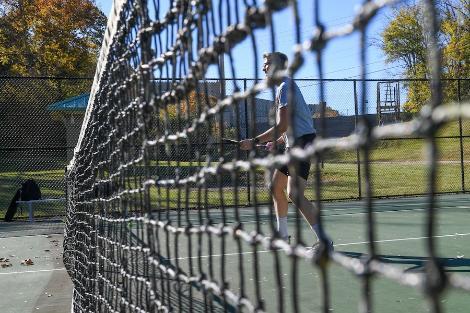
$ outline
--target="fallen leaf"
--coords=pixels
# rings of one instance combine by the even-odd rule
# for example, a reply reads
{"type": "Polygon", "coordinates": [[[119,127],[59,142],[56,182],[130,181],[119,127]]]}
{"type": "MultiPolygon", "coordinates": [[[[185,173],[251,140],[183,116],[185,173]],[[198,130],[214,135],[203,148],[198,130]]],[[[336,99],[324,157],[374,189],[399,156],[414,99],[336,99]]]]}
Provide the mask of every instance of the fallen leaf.
{"type": "Polygon", "coordinates": [[[34,265],[34,262],[30,259],[26,259],[22,261],[21,264],[22,265],[31,266],[29,265],[34,265]]]}

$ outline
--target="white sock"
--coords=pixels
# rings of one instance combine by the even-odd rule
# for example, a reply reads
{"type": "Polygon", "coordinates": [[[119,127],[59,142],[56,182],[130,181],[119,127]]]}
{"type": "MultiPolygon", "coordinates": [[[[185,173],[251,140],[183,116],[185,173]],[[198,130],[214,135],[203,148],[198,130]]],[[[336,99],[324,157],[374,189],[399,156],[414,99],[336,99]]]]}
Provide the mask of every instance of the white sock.
{"type": "Polygon", "coordinates": [[[277,229],[281,238],[285,240],[287,240],[288,236],[287,217],[288,216],[280,217],[278,215],[277,220],[277,224],[278,228],[277,229]]]}

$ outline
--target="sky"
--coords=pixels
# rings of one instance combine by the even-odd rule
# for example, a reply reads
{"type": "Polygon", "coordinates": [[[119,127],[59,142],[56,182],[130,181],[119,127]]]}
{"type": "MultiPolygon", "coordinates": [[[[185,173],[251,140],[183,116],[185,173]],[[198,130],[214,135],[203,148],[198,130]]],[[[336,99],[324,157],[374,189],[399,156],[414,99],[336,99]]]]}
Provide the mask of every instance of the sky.
{"type": "MultiPolygon", "coordinates": [[[[323,54],[323,68],[324,78],[336,79],[355,78],[360,78],[360,52],[359,33],[335,39],[329,42],[323,54]]],[[[380,79],[400,78],[400,67],[396,64],[389,64],[385,62],[386,58],[377,44],[372,44],[380,39],[380,35],[388,23],[391,10],[387,8],[374,17],[368,28],[367,69],[366,67],[367,78],[380,79]]],[[[251,43],[248,39],[236,46],[233,50],[236,77],[254,78],[257,73],[259,78],[263,78],[265,74],[261,72],[262,60],[262,53],[271,50],[269,33],[265,30],[255,30],[258,48],[258,68],[255,68],[251,43]]],[[[325,0],[320,2],[320,17],[327,30],[339,28],[352,22],[363,0],[325,0]]],[[[281,51],[291,57],[293,53],[293,45],[295,44],[294,21],[291,8],[274,14],[274,21],[276,50],[281,51]]],[[[302,41],[311,37],[314,29],[313,0],[298,0],[302,41]]],[[[295,78],[319,78],[318,76],[314,53],[305,53],[306,61],[296,74],[295,78]]],[[[317,99],[313,95],[319,92],[310,90],[314,84],[310,82],[298,85],[308,93],[303,92],[307,102],[316,103],[317,99]]],[[[111,10],[112,0],[96,0],[98,7],[108,16],[111,10]]],[[[338,83],[328,91],[331,102],[344,102],[344,99],[334,99],[335,93],[345,87],[338,83]]],[[[206,77],[219,77],[215,66],[208,70],[206,77]]],[[[344,114],[352,114],[354,109],[350,107],[338,109],[344,114]]],[[[226,58],[225,72],[227,77],[231,77],[228,64],[228,58],[226,58]]],[[[162,0],[159,2],[164,5],[170,1],[162,0]]],[[[352,96],[348,95],[349,107],[352,96]]],[[[271,92],[266,92],[266,97],[269,98],[271,92]]],[[[373,94],[370,101],[374,101],[375,94],[373,94]]]]}
{"type": "MultiPolygon", "coordinates": [[[[358,34],[343,38],[339,38],[330,42],[324,52],[324,72],[325,78],[358,78],[360,68],[359,63],[360,51],[358,34]]],[[[328,30],[340,27],[351,22],[362,0],[327,0],[320,3],[320,15],[328,30]]],[[[286,10],[275,14],[276,40],[278,50],[282,51],[289,56],[293,55],[292,47],[294,43],[294,24],[291,10],[286,10]]],[[[384,56],[379,47],[369,42],[367,68],[368,78],[389,78],[400,74],[398,64],[387,64],[384,56]]],[[[314,23],[313,16],[313,0],[298,0],[302,33],[302,41],[307,39],[312,33],[314,23]]],[[[246,41],[234,50],[234,55],[244,55],[240,60],[236,60],[237,76],[242,77],[254,77],[254,70],[252,66],[251,55],[241,52],[251,48],[250,43],[246,41]]],[[[380,34],[388,23],[387,12],[390,16],[390,12],[387,8],[373,19],[368,31],[371,41],[375,41],[380,38],[380,34]]],[[[318,78],[314,63],[314,56],[311,52],[307,57],[306,65],[297,73],[296,78],[318,78]]],[[[259,51],[270,51],[270,46],[268,32],[257,31],[256,35],[258,39],[259,51]]],[[[108,16],[111,10],[112,0],[96,0],[98,7],[108,16]]],[[[263,78],[262,70],[258,68],[258,74],[263,78]]],[[[162,5],[168,1],[161,1],[162,5]]]]}

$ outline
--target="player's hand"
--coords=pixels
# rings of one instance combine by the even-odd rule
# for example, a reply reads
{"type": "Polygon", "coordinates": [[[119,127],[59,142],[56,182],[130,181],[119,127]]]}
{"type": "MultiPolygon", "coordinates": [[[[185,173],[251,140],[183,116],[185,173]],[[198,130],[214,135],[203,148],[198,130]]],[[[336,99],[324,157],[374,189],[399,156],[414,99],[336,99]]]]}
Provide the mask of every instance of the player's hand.
{"type": "Polygon", "coordinates": [[[265,149],[268,151],[273,151],[275,147],[275,143],[271,141],[269,143],[268,141],[265,145],[265,149]]]}
{"type": "Polygon", "coordinates": [[[252,149],[252,140],[250,139],[244,139],[246,140],[241,140],[240,143],[240,149],[243,150],[248,150],[252,149]]]}

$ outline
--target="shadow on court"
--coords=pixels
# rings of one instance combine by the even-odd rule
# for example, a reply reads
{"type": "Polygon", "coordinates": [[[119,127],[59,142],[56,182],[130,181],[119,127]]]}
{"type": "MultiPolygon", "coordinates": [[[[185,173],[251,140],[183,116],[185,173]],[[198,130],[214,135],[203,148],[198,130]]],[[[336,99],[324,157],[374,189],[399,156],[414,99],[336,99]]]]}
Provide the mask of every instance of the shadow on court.
{"type": "MultiPolygon", "coordinates": [[[[426,262],[429,258],[418,256],[410,256],[388,255],[378,255],[379,260],[384,263],[389,264],[394,264],[407,266],[408,265],[411,267],[406,268],[405,271],[415,271],[417,272],[424,271],[424,267],[426,262]]],[[[436,258],[443,265],[445,272],[470,272],[470,259],[461,257],[463,258],[436,258]],[[464,267],[464,269],[457,269],[461,267],[464,267]]],[[[362,253],[352,252],[341,252],[341,253],[347,256],[354,258],[359,259],[367,257],[367,255],[362,253]]]]}

